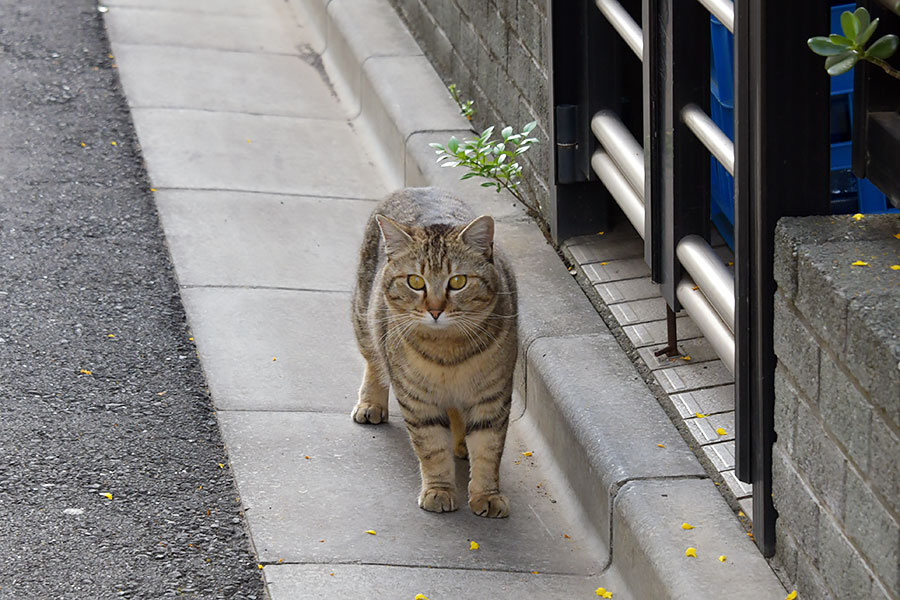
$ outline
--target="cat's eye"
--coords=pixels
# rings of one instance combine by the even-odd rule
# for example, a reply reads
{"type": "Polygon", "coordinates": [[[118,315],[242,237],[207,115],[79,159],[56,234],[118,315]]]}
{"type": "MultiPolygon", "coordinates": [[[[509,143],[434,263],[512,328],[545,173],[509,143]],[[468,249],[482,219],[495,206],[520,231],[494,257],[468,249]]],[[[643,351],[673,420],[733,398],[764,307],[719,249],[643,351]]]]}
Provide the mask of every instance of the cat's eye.
{"type": "Polygon", "coordinates": [[[448,284],[451,290],[458,290],[463,288],[467,284],[467,279],[466,275],[456,275],[451,277],[448,284]]]}
{"type": "Polygon", "coordinates": [[[407,282],[410,288],[414,290],[421,290],[425,288],[425,280],[421,276],[412,274],[407,276],[407,282]]]}

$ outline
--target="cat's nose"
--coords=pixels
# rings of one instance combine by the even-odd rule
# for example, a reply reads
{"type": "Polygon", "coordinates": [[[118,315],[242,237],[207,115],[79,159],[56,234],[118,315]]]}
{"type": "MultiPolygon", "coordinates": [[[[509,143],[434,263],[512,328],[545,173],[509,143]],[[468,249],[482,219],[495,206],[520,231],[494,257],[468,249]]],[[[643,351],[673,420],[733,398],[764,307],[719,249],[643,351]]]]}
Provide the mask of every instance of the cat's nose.
{"type": "Polygon", "coordinates": [[[437,321],[439,317],[442,313],[443,311],[439,309],[429,309],[428,311],[430,315],[431,314],[435,321],[437,321]]]}

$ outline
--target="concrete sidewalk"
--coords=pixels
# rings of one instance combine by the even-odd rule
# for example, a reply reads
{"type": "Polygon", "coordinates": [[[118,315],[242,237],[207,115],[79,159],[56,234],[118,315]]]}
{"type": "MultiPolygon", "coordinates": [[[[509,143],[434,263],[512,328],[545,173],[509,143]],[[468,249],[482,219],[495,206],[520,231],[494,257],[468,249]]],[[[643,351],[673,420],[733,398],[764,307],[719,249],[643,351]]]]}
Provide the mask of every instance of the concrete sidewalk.
{"type": "Polygon", "coordinates": [[[344,597],[355,598],[589,598],[601,586],[618,598],[784,598],[784,592],[692,454],[544,237],[512,202],[435,166],[427,143],[469,133],[435,73],[385,1],[375,0],[108,0],[107,28],[147,165],[184,300],[241,495],[249,529],[272,599],[344,597]],[[439,516],[417,508],[418,469],[397,409],[387,425],[364,428],[349,419],[363,368],[350,327],[349,304],[358,246],[373,202],[398,185],[446,186],[498,219],[498,239],[515,261],[520,289],[521,348],[515,413],[501,473],[513,510],[509,520],[485,520],[464,510],[439,516]],[[689,545],[698,548],[698,559],[683,556],[689,545]]]}

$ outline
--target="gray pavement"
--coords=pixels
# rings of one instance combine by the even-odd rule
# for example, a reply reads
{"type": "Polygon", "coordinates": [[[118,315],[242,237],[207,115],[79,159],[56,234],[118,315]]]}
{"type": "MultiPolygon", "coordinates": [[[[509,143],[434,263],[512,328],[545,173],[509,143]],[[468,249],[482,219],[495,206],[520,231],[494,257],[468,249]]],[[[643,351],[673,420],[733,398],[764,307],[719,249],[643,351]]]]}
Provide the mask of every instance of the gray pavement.
{"type": "MultiPolygon", "coordinates": [[[[546,471],[547,460],[513,425],[501,476],[514,507],[510,519],[488,521],[465,510],[437,516],[417,508],[418,470],[402,421],[394,417],[385,426],[360,426],[349,419],[363,367],[350,326],[349,303],[362,229],[375,201],[392,188],[390,171],[378,169],[351,104],[336,95],[328,72],[316,68],[311,49],[316,42],[299,11],[290,12],[284,2],[232,1],[217,5],[221,30],[213,31],[204,2],[161,6],[157,0],[109,2],[108,23],[112,47],[135,123],[186,308],[236,478],[252,541],[272,598],[413,598],[420,592],[432,599],[522,595],[549,598],[589,597],[603,585],[628,598],[624,585],[605,569],[607,552],[576,520],[576,506],[546,471]],[[175,39],[164,34],[166,28],[180,21],[198,22],[197,31],[175,39]],[[260,37],[233,30],[225,15],[241,16],[260,37]]],[[[536,229],[521,238],[544,244],[536,229]]]]}
{"type": "Polygon", "coordinates": [[[459,174],[436,168],[427,142],[467,135],[467,127],[426,59],[384,0],[108,0],[107,25],[199,353],[239,491],[255,553],[272,599],[345,597],[356,598],[588,598],[602,585],[619,598],[701,598],[718,589],[731,598],[782,598],[784,592],[693,455],[545,238],[510,199],[458,181],[459,174]],[[513,259],[519,279],[521,347],[516,404],[502,469],[505,490],[513,502],[510,519],[484,520],[465,510],[439,516],[417,509],[418,471],[402,423],[395,417],[382,426],[360,426],[349,420],[362,370],[349,323],[349,294],[361,231],[374,201],[399,185],[442,184],[498,219],[498,239],[513,259]],[[684,557],[684,547],[698,545],[698,559],[684,557]],[[702,523],[694,533],[680,529],[683,521],[702,523]],[[727,565],[715,557],[728,551],[727,565]]]}

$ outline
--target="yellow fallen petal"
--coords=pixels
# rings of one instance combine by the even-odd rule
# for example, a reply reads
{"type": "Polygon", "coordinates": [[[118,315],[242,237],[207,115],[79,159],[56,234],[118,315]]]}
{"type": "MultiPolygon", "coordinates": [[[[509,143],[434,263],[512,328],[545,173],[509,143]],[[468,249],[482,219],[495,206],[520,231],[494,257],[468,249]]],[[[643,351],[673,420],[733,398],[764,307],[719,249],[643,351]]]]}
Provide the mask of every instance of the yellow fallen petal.
{"type": "Polygon", "coordinates": [[[718,435],[722,436],[723,435],[727,435],[727,431],[724,428],[720,427],[715,430],[715,431],[718,435]]]}
{"type": "Polygon", "coordinates": [[[257,568],[260,570],[262,570],[264,567],[264,565],[262,564],[257,564],[257,568]]]}
{"type": "Polygon", "coordinates": [[[725,555],[720,555],[718,559],[719,559],[719,561],[724,563],[727,560],[725,555]]]}
{"type": "Polygon", "coordinates": [[[85,142],[81,142],[80,144],[82,148],[86,147],[86,143],[85,142]]]}
{"type": "MultiPolygon", "coordinates": [[[[604,235],[605,233],[605,231],[601,231],[597,232],[597,235],[604,235]]],[[[898,234],[898,237],[900,237],[900,234],[898,234]]]]}
{"type": "Polygon", "coordinates": [[[539,571],[532,571],[531,573],[536,575],[539,574],[539,571]]]}
{"type": "Polygon", "coordinates": [[[851,266],[869,266],[869,263],[868,263],[864,261],[858,260],[852,263],[851,262],[851,266]]]}
{"type": "Polygon", "coordinates": [[[110,500],[114,499],[112,494],[107,492],[102,494],[104,497],[110,500]]]}
{"type": "Polygon", "coordinates": [[[708,415],[701,413],[697,412],[699,413],[695,413],[696,418],[706,418],[708,415]]]}
{"type": "Polygon", "coordinates": [[[107,334],[107,337],[110,338],[114,338],[117,337],[113,334],[107,334]]]}
{"type": "Polygon", "coordinates": [[[681,360],[689,361],[693,358],[689,355],[685,355],[681,357],[683,359],[681,360]]]}
{"type": "Polygon", "coordinates": [[[797,596],[797,591],[793,590],[791,593],[786,596],[785,600],[796,600],[797,596]]]}
{"type": "Polygon", "coordinates": [[[430,600],[423,594],[417,594],[414,600],[430,600]]]}
{"type": "Polygon", "coordinates": [[[599,264],[602,266],[608,265],[608,262],[600,262],[599,264]]]}
{"type": "Polygon", "coordinates": [[[158,190],[155,188],[150,188],[151,193],[152,192],[156,192],[158,190]]]}
{"type": "Polygon", "coordinates": [[[695,527],[686,522],[684,522],[681,526],[682,529],[685,530],[690,530],[694,528],[695,527]]]}
{"type": "Polygon", "coordinates": [[[692,557],[696,558],[697,556],[697,552],[696,548],[692,547],[690,547],[686,549],[685,554],[686,557],[692,557]]]}
{"type": "Polygon", "coordinates": [[[900,239],[900,233],[896,233],[898,234],[894,234],[894,237],[898,239],[900,239]]]}
{"type": "Polygon", "coordinates": [[[602,587],[600,587],[595,590],[595,594],[599,597],[604,598],[612,598],[612,592],[609,591],[602,587]]]}
{"type": "Polygon", "coordinates": [[[891,269],[897,271],[895,270],[900,270],[900,265],[891,265],[890,267],[891,269]]]}
{"type": "Polygon", "coordinates": [[[220,469],[224,469],[225,468],[225,464],[223,463],[218,463],[218,465],[220,469]]]}
{"type": "Polygon", "coordinates": [[[372,535],[376,535],[376,531],[374,530],[366,530],[365,533],[372,535]]]}
{"type": "Polygon", "coordinates": [[[665,444],[658,444],[656,445],[660,448],[666,448],[665,444]]]}
{"type": "Polygon", "coordinates": [[[864,215],[859,213],[852,215],[852,219],[853,218],[857,221],[858,221],[864,218],[864,215]]]}
{"type": "Polygon", "coordinates": [[[82,374],[88,375],[92,375],[92,371],[91,370],[81,369],[80,372],[82,374]]]}
{"type": "Polygon", "coordinates": [[[533,455],[533,452],[531,451],[528,451],[520,453],[524,456],[529,457],[533,455]]]}
{"type": "Polygon", "coordinates": [[[117,142],[115,141],[111,141],[111,145],[113,146],[117,146],[117,142]]]}
{"type": "Polygon", "coordinates": [[[475,541],[471,541],[470,544],[470,551],[479,549],[479,544],[475,541]]]}

